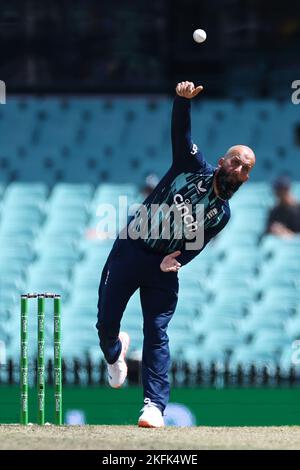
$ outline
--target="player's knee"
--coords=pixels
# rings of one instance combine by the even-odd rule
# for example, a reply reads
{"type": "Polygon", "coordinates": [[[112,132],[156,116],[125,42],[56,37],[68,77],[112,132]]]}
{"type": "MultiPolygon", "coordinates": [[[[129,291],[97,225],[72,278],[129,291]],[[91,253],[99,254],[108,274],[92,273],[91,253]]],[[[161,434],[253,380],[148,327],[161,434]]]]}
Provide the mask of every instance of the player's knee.
{"type": "Polygon", "coordinates": [[[149,344],[153,344],[151,345],[157,344],[168,343],[169,339],[167,334],[166,327],[159,327],[155,326],[151,328],[144,327],[144,340],[149,344]]]}

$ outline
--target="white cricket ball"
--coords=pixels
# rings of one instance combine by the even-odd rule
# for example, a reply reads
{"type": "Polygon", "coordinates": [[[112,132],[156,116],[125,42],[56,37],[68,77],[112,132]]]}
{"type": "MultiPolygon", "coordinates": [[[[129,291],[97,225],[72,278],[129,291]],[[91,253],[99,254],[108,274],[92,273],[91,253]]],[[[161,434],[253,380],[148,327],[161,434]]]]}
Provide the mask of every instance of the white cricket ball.
{"type": "Polygon", "coordinates": [[[205,41],[207,36],[205,31],[202,29],[198,29],[193,32],[193,38],[197,43],[201,43],[205,41]]]}

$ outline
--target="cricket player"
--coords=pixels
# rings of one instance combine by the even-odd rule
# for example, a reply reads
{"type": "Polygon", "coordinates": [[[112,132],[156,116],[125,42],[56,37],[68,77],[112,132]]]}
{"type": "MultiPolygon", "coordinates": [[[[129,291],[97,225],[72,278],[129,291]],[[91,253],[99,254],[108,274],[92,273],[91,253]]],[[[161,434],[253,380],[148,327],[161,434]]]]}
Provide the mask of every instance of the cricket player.
{"type": "Polygon", "coordinates": [[[107,361],[109,385],[115,388],[121,387],[127,377],[127,368],[125,357],[128,350],[130,339],[126,332],[120,332],[120,322],[128,301],[135,291],[139,288],[143,319],[143,331],[142,378],[144,397],[144,405],[137,423],[141,427],[164,427],[164,411],[169,399],[169,389],[168,372],[170,364],[167,329],[176,307],[178,295],[178,270],[198,255],[212,238],[224,228],[230,217],[229,200],[241,185],[248,180],[249,174],[255,163],[255,155],[249,147],[242,145],[232,146],[218,161],[217,167],[210,165],[191,138],[190,100],[198,95],[203,90],[202,86],[195,87],[192,82],[185,81],[177,84],[173,107],[171,132],[173,161],[171,167],[153,191],[142,204],[144,211],[138,210],[116,240],[103,270],[99,288],[98,313],[97,327],[101,348],[107,361]],[[191,241],[191,235],[195,237],[202,231],[201,244],[195,248],[191,241]],[[167,207],[163,221],[157,217],[157,210],[162,207],[167,207]],[[129,236],[134,227],[143,234],[140,238],[129,236]],[[169,234],[165,226],[160,230],[158,228],[169,221],[169,234]],[[201,211],[202,223],[196,217],[201,211]]]}

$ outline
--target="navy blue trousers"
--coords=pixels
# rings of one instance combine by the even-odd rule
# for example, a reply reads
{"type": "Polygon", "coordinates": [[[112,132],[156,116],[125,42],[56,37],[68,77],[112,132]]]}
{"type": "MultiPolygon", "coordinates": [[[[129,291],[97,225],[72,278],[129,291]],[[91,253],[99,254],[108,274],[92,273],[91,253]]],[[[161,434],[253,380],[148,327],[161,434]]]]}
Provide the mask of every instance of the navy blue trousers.
{"type": "Polygon", "coordinates": [[[144,393],[144,398],[148,398],[158,405],[163,414],[169,399],[170,387],[168,377],[170,362],[169,341],[167,333],[168,324],[171,319],[176,307],[178,295],[178,275],[172,272],[165,273],[160,270],[160,266],[163,256],[152,252],[142,246],[140,242],[129,239],[123,240],[117,239],[103,269],[99,288],[98,315],[97,328],[100,341],[100,346],[108,363],[113,364],[117,359],[121,350],[121,343],[118,337],[123,313],[130,298],[136,290],[140,289],[140,297],[143,316],[143,333],[142,378],[144,393]]]}

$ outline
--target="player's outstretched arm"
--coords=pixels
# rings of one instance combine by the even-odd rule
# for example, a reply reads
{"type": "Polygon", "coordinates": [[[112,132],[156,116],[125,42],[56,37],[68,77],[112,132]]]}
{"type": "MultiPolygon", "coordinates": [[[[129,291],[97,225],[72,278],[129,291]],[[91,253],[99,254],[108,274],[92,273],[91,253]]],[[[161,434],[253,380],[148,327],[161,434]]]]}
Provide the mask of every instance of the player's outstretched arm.
{"type": "Polygon", "coordinates": [[[177,84],[176,88],[176,92],[179,96],[190,99],[195,97],[196,96],[203,90],[203,86],[199,86],[195,87],[194,82],[185,81],[177,84]]]}
{"type": "Polygon", "coordinates": [[[176,96],[173,104],[171,132],[172,144],[173,163],[178,166],[184,166],[187,164],[188,158],[192,149],[191,130],[191,106],[190,99],[198,95],[202,91],[203,87],[199,86],[195,88],[194,83],[186,81],[177,84],[176,89],[176,96]]]}

